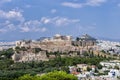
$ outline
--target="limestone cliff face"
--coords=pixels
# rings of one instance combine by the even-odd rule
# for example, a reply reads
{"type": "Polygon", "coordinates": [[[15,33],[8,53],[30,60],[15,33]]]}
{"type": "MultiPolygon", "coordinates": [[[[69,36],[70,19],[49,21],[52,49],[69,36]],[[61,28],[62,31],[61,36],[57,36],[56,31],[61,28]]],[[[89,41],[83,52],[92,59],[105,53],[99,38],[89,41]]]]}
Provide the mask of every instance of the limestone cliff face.
{"type": "Polygon", "coordinates": [[[27,62],[32,61],[48,61],[48,59],[46,55],[46,51],[41,51],[38,53],[34,53],[25,51],[21,51],[21,53],[15,53],[12,57],[12,59],[16,62],[25,62],[29,61],[27,62]]]}

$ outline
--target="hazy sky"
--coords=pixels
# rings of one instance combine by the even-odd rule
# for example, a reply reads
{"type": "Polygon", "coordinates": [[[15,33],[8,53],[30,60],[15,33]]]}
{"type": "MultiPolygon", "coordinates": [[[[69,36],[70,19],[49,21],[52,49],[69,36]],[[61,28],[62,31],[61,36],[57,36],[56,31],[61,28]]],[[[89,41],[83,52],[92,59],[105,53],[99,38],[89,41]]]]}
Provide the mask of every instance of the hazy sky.
{"type": "Polygon", "coordinates": [[[59,33],[57,34],[69,35],[78,36],[87,33],[91,35],[92,36],[100,38],[105,38],[120,39],[120,0],[0,0],[0,40],[9,40],[28,39],[36,39],[42,36],[54,36],[52,35],[59,33]]]}

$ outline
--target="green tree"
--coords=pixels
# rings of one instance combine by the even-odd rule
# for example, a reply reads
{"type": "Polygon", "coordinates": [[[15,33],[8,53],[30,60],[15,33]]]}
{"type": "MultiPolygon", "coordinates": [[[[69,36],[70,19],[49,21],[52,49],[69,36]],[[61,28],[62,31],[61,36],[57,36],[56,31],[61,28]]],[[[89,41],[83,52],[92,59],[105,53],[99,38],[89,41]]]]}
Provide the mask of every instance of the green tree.
{"type": "Polygon", "coordinates": [[[3,55],[7,58],[12,58],[10,57],[14,54],[14,50],[11,48],[9,48],[9,49],[1,51],[1,53],[0,51],[1,55],[3,55]]]}
{"type": "Polygon", "coordinates": [[[102,65],[100,64],[97,65],[98,69],[102,69],[102,65]]]}
{"type": "Polygon", "coordinates": [[[93,70],[89,67],[87,67],[87,71],[93,70]]]}
{"type": "Polygon", "coordinates": [[[79,37],[78,38],[77,36],[76,41],[79,41],[79,37]]]}
{"type": "Polygon", "coordinates": [[[119,71],[119,66],[115,65],[117,66],[114,66],[114,69],[118,69],[119,71]]]}
{"type": "Polygon", "coordinates": [[[41,76],[35,76],[25,75],[21,77],[20,77],[17,79],[14,80],[78,80],[76,79],[78,78],[73,75],[65,73],[67,72],[61,71],[52,71],[54,72],[50,72],[41,76]]]}
{"type": "Polygon", "coordinates": [[[17,79],[14,80],[35,80],[33,76],[31,76],[28,74],[23,76],[22,76],[17,79]]]}

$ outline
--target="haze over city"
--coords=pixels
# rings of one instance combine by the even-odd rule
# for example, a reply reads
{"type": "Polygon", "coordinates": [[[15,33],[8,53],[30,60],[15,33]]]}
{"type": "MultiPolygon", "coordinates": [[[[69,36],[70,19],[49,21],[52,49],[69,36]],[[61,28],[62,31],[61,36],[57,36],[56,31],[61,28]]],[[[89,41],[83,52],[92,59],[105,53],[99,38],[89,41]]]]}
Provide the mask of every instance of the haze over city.
{"type": "Polygon", "coordinates": [[[120,39],[120,30],[119,32],[120,26],[119,22],[120,20],[120,1],[118,0],[68,0],[70,1],[66,0],[1,0],[0,3],[0,40],[10,40],[29,39],[37,39],[37,38],[45,36],[45,37],[52,36],[55,34],[70,35],[74,36],[78,36],[85,33],[89,34],[97,38],[101,38],[116,39],[120,39]]]}

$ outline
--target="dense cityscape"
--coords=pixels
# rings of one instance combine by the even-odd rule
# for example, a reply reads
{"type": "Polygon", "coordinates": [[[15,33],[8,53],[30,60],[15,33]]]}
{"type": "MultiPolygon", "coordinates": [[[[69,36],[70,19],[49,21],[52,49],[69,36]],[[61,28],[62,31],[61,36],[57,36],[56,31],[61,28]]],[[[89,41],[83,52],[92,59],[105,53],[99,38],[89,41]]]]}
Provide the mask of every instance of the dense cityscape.
{"type": "Polygon", "coordinates": [[[120,22],[120,0],[0,0],[0,80],[120,80],[120,22]]]}
{"type": "MultiPolygon", "coordinates": [[[[98,40],[94,38],[87,34],[85,34],[79,37],[77,37],[74,39],[71,37],[73,36],[56,34],[55,36],[51,37],[43,37],[39,39],[35,40],[22,40],[11,42],[0,42],[1,48],[0,54],[1,64],[0,62],[1,68],[0,66],[1,72],[1,77],[0,75],[1,80],[12,80],[16,78],[23,80],[21,76],[25,75],[27,78],[27,76],[30,77],[30,76],[25,74],[31,74],[31,79],[33,75],[37,75],[42,76],[42,74],[45,74],[56,70],[59,71],[64,71],[68,74],[74,75],[75,78],[76,76],[76,80],[119,80],[120,78],[120,42],[106,41],[102,40],[98,40]],[[11,73],[9,73],[9,71],[14,71],[11,73]],[[24,72],[20,72],[23,70],[24,70],[24,72]]],[[[69,80],[73,80],[75,79],[71,79],[69,80]]]]}

